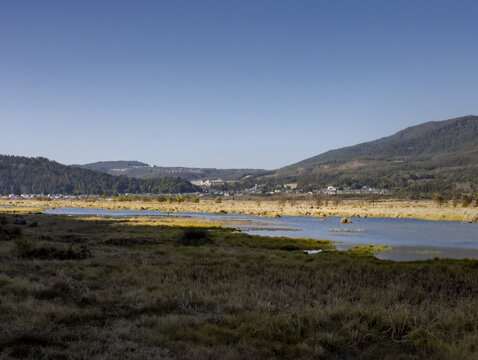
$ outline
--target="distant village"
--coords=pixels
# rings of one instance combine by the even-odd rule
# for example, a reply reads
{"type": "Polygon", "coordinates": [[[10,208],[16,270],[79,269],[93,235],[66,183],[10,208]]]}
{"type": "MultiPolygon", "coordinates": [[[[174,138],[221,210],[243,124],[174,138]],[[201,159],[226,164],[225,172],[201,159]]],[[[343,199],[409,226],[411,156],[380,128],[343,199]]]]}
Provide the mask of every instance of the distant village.
{"type": "MultiPolygon", "coordinates": [[[[389,190],[376,188],[372,187],[364,186],[359,189],[352,189],[348,187],[341,188],[334,186],[330,186],[307,192],[297,188],[297,183],[293,183],[275,186],[275,188],[266,190],[264,185],[255,184],[254,186],[236,191],[230,191],[230,185],[234,182],[227,182],[221,179],[209,179],[207,180],[199,180],[191,181],[191,183],[202,188],[203,193],[193,193],[199,196],[204,195],[224,196],[224,197],[248,195],[263,195],[268,196],[282,194],[292,195],[297,194],[305,194],[316,195],[320,194],[329,195],[367,195],[372,194],[383,195],[390,194],[389,190]]],[[[11,194],[1,195],[0,193],[0,197],[5,200],[12,199],[30,199],[47,198],[53,200],[74,200],[89,199],[102,196],[102,194],[92,195],[49,194],[11,194]]],[[[127,195],[125,196],[136,195],[153,196],[153,194],[118,194],[118,196],[127,195]]],[[[112,197],[103,195],[102,197],[111,201],[112,197]]],[[[184,195],[182,194],[166,194],[169,195],[184,195]]]]}

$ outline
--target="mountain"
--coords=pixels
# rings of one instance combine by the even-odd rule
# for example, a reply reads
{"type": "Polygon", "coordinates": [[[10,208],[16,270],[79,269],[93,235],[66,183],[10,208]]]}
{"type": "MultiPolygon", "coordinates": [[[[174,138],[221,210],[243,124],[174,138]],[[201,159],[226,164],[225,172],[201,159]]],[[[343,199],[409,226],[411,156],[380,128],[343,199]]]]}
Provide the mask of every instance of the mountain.
{"type": "Polygon", "coordinates": [[[277,170],[273,175],[261,181],[284,182],[296,182],[305,190],[329,185],[354,187],[371,186],[395,190],[406,190],[414,192],[450,191],[462,187],[478,189],[478,116],[470,115],[443,121],[434,121],[407,128],[393,135],[373,141],[339,149],[332,150],[277,170]]]}
{"type": "Polygon", "coordinates": [[[121,172],[136,168],[149,168],[151,165],[137,161],[102,161],[83,165],[71,165],[97,171],[106,172],[104,173],[115,172],[119,172],[119,174],[115,173],[111,175],[122,175],[121,172]]]}
{"type": "Polygon", "coordinates": [[[92,170],[60,164],[41,157],[33,158],[14,156],[0,155],[0,194],[46,194],[50,193],[63,194],[92,194],[115,193],[181,193],[202,191],[185,179],[178,178],[150,179],[145,180],[132,178],[124,176],[115,176],[92,170]]]}
{"type": "Polygon", "coordinates": [[[83,168],[100,171],[113,175],[124,175],[130,177],[145,179],[156,178],[161,178],[175,176],[190,180],[222,179],[226,181],[241,180],[248,177],[263,175],[272,173],[265,170],[257,169],[226,169],[204,168],[178,167],[167,167],[153,166],[137,161],[104,161],[81,165],[73,165],[83,168]]]}

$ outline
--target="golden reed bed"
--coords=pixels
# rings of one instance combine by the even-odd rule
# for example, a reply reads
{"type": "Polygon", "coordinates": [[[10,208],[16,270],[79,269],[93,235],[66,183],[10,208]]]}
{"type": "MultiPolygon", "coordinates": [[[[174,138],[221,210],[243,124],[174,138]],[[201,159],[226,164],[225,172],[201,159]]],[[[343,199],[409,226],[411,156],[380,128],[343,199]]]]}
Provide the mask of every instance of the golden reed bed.
{"type": "Polygon", "coordinates": [[[38,208],[53,207],[83,207],[109,209],[156,210],[171,212],[199,212],[245,214],[250,214],[269,217],[275,217],[285,215],[326,217],[324,216],[342,216],[412,218],[431,220],[463,221],[478,222],[478,208],[472,206],[464,208],[459,205],[455,207],[450,203],[440,206],[432,201],[408,201],[392,200],[373,202],[354,200],[343,201],[339,204],[331,204],[319,206],[313,201],[285,201],[287,202],[264,200],[224,200],[220,203],[210,200],[202,200],[198,203],[188,202],[174,203],[151,201],[128,201],[100,200],[94,201],[76,200],[72,201],[68,200],[41,201],[33,200],[0,200],[0,206],[25,206],[38,208]]]}

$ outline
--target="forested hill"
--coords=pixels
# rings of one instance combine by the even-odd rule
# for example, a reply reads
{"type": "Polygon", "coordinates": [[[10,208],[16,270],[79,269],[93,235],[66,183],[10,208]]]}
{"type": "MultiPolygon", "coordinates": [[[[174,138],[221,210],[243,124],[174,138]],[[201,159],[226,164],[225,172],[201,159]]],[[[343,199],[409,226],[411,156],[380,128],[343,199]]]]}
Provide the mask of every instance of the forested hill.
{"type": "Polygon", "coordinates": [[[159,178],[177,176],[191,181],[194,180],[221,179],[227,181],[246,179],[251,176],[263,176],[272,172],[260,169],[227,169],[205,168],[177,167],[171,167],[153,166],[137,161],[102,161],[81,165],[72,165],[83,168],[101,171],[113,175],[123,175],[140,179],[159,178]]]}
{"type": "Polygon", "coordinates": [[[402,160],[407,159],[420,160],[434,158],[455,153],[459,156],[466,155],[471,151],[478,150],[478,116],[470,116],[463,117],[442,121],[434,121],[407,128],[393,135],[369,142],[326,152],[319,155],[288,166],[283,169],[294,169],[312,167],[328,163],[345,162],[353,160],[390,160],[397,159],[402,160]]]}
{"type": "Polygon", "coordinates": [[[461,187],[465,189],[478,188],[478,116],[471,115],[443,121],[429,122],[407,128],[393,135],[369,142],[330,151],[277,170],[274,176],[264,180],[282,183],[297,181],[301,189],[308,190],[330,185],[345,187],[373,186],[393,190],[405,190],[420,193],[428,193],[438,191],[452,191],[461,187]]]}
{"type": "Polygon", "coordinates": [[[96,171],[63,165],[42,157],[33,158],[14,156],[0,155],[0,194],[46,194],[50,193],[63,194],[92,194],[143,193],[181,193],[202,191],[185,179],[177,178],[147,179],[137,179],[124,176],[115,176],[96,171]]]}

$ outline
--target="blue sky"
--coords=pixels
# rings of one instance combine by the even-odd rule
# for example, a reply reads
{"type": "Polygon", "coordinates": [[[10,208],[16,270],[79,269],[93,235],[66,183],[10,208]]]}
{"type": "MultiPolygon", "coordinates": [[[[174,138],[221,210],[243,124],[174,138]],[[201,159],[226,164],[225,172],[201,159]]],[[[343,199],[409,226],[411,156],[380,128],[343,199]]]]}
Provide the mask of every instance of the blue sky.
{"type": "Polygon", "coordinates": [[[1,131],[0,154],[44,156],[66,164],[111,160],[138,160],[161,166],[278,168],[328,150],[375,139],[419,123],[478,113],[478,2],[474,1],[182,1],[59,0],[47,1],[0,0],[0,115],[1,131]]]}

